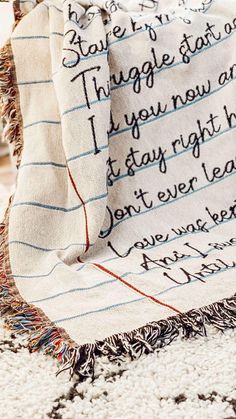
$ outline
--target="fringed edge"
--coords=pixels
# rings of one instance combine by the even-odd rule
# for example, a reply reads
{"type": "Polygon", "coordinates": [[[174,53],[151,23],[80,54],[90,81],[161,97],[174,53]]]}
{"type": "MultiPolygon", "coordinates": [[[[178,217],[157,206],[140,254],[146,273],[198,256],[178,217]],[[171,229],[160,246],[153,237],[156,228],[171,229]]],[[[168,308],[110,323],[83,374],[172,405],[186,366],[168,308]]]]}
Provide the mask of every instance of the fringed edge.
{"type": "Polygon", "coordinates": [[[13,29],[15,28],[24,15],[22,11],[21,10],[21,5],[19,0],[13,0],[12,3],[13,10],[14,16],[14,22],[13,29]]]}
{"type": "MultiPolygon", "coordinates": [[[[13,155],[16,156],[16,164],[19,168],[23,145],[22,126],[22,119],[19,107],[18,92],[15,69],[12,53],[10,41],[0,49],[0,116],[5,123],[5,125],[2,136],[4,141],[8,142],[14,145],[13,151],[13,155]]],[[[12,29],[14,29],[22,18],[23,15],[16,3],[13,4],[14,10],[15,22],[12,29]]]]}
{"type": "Polygon", "coordinates": [[[137,359],[144,354],[149,354],[169,344],[178,337],[187,338],[199,336],[207,336],[206,326],[212,326],[221,331],[227,329],[236,327],[236,293],[234,296],[198,309],[193,309],[183,314],[170,317],[166,319],[155,322],[151,322],[130,332],[116,334],[107,338],[102,341],[97,341],[92,344],[87,344],[75,349],[67,363],[62,366],[58,373],[69,369],[72,375],[74,373],[78,374],[81,380],[88,378],[94,378],[94,368],[96,357],[106,356],[110,361],[122,361],[128,358],[132,360],[137,359]]]}

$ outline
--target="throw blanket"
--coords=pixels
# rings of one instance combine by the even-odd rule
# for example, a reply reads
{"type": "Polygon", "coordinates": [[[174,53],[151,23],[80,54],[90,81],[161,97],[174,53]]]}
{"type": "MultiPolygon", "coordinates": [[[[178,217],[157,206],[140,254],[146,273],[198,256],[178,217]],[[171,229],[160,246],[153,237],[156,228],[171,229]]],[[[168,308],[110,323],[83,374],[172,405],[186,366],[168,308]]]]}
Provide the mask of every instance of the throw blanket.
{"type": "Polygon", "coordinates": [[[168,344],[179,335],[187,337],[205,333],[208,323],[222,329],[236,326],[235,272],[236,218],[236,0],[122,0],[45,0],[41,2],[23,0],[14,3],[16,22],[10,41],[2,50],[0,67],[2,115],[6,121],[5,138],[14,144],[18,170],[16,193],[11,197],[2,226],[1,265],[1,313],[6,319],[6,325],[14,331],[28,332],[30,350],[43,349],[61,361],[61,370],[69,369],[83,378],[93,376],[95,359],[103,354],[113,360],[139,356],[168,344]]]}

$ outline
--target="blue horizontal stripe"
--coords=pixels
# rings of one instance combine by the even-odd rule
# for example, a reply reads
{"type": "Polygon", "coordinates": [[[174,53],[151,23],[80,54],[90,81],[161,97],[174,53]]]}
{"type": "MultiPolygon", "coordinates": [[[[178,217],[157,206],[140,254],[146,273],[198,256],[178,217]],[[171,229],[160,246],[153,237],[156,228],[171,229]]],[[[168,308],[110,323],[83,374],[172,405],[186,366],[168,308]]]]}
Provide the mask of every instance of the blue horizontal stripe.
{"type": "Polygon", "coordinates": [[[14,208],[20,206],[31,206],[38,207],[51,210],[66,212],[71,212],[81,208],[82,206],[82,204],[78,205],[68,209],[66,208],[49,205],[36,202],[32,202],[28,201],[29,202],[22,202],[14,204],[12,208],[14,208]]]}
{"type": "MultiPolygon", "coordinates": [[[[199,98],[191,102],[181,106],[175,109],[170,110],[159,116],[155,117],[152,118],[139,124],[139,128],[146,125],[157,121],[169,115],[177,112],[181,110],[189,107],[196,104],[197,103],[204,100],[217,93],[228,85],[233,81],[236,79],[236,77],[234,77],[222,86],[219,87],[213,90],[209,93],[199,98]]],[[[131,127],[124,128],[117,131],[112,134],[110,134],[109,138],[111,138],[119,135],[125,132],[131,131],[133,126],[129,126],[131,127]]]]}
{"type": "Polygon", "coordinates": [[[36,121],[31,123],[24,126],[23,128],[26,129],[33,126],[41,124],[51,124],[60,125],[61,123],[60,121],[56,121],[44,120],[38,120],[40,121],[36,121]]]}
{"type": "Polygon", "coordinates": [[[64,262],[60,262],[56,263],[49,272],[45,274],[35,275],[19,275],[13,274],[14,279],[15,278],[19,278],[22,279],[22,278],[26,279],[24,278],[30,279],[41,278],[50,276],[53,271],[60,265],[64,265],[64,262]]]}
{"type": "MultiPolygon", "coordinates": [[[[82,317],[100,312],[108,311],[108,310],[122,306],[141,301],[147,299],[147,297],[140,297],[142,298],[135,299],[121,303],[114,304],[106,307],[95,310],[89,311],[73,316],[65,318],[54,320],[53,322],[57,324],[66,321],[72,320],[77,318],[82,317]]],[[[169,288],[163,291],[158,293],[152,294],[154,297],[165,294],[171,290],[175,288],[186,286],[199,281],[198,279],[194,279],[196,280],[191,280],[191,282],[177,285],[169,288]]],[[[203,280],[208,280],[213,277],[224,272],[233,270],[235,267],[226,269],[228,268],[223,269],[220,271],[213,274],[206,275],[203,280]]]]}
{"type": "Polygon", "coordinates": [[[115,280],[107,280],[89,287],[79,288],[70,289],[70,290],[56,294],[51,296],[36,300],[30,301],[30,303],[36,303],[54,299],[61,296],[72,293],[79,292],[87,291],[105,285],[115,282],[117,281],[115,280]]]}
{"type": "MultiPolygon", "coordinates": [[[[26,163],[21,165],[19,169],[19,170],[26,167],[35,166],[52,166],[60,168],[67,168],[67,165],[65,164],[53,162],[29,162],[31,163],[26,163]]],[[[73,161],[81,158],[90,155],[94,154],[94,148],[87,151],[71,157],[67,159],[67,162],[73,161]]],[[[102,146],[99,146],[99,150],[105,150],[109,148],[108,144],[106,144],[102,146]]]]}
{"type": "Polygon", "coordinates": [[[21,4],[28,3],[33,3],[31,4],[36,5],[36,1],[30,0],[18,0],[20,4],[21,2],[21,4]]]}
{"type": "Polygon", "coordinates": [[[54,31],[49,34],[51,35],[55,35],[63,37],[65,35],[63,33],[55,31],[54,31]]]}
{"type": "Polygon", "coordinates": [[[13,40],[26,40],[33,39],[31,40],[38,39],[49,39],[49,36],[43,35],[29,35],[27,36],[14,36],[10,38],[13,40]]]}
{"type": "MultiPolygon", "coordinates": [[[[28,201],[24,202],[16,203],[11,207],[14,208],[20,206],[25,206],[23,205],[29,206],[33,206],[51,210],[59,211],[64,212],[70,212],[75,211],[81,208],[84,205],[80,204],[79,205],[69,208],[67,208],[55,206],[44,204],[37,202],[33,202],[28,201]]],[[[105,194],[99,195],[91,198],[86,201],[85,200],[85,204],[105,198],[108,194],[106,192],[105,194]]]]}
{"type": "MultiPolygon", "coordinates": [[[[100,52],[96,53],[86,56],[80,56],[80,58],[79,63],[83,61],[89,60],[95,58],[99,58],[99,57],[104,55],[108,55],[108,50],[107,50],[100,52]]],[[[70,65],[76,64],[77,60],[71,60],[66,63],[67,66],[70,65]]],[[[58,70],[57,71],[53,73],[53,75],[57,74],[58,70]]],[[[63,68],[63,66],[60,67],[63,68]]]]}
{"type": "Polygon", "coordinates": [[[132,303],[140,301],[145,299],[147,297],[141,297],[143,298],[138,298],[134,300],[129,301],[122,303],[115,304],[99,309],[91,311],[86,312],[81,314],[69,317],[56,320],[52,321],[57,324],[64,321],[72,320],[79,317],[83,317],[87,315],[93,314],[106,311],[111,309],[132,303]]]}
{"type": "Polygon", "coordinates": [[[52,80],[41,80],[37,81],[31,81],[17,82],[17,85],[21,86],[28,85],[39,84],[43,84],[52,83],[52,80]]]}
{"type": "MultiPolygon", "coordinates": [[[[82,104],[71,108],[64,111],[63,110],[62,116],[64,116],[79,109],[87,108],[87,104],[82,104]]],[[[109,97],[111,96],[99,99],[94,100],[89,102],[90,104],[91,105],[103,102],[109,101],[112,99],[109,97]]]]}
{"type": "MultiPolygon", "coordinates": [[[[49,252],[66,250],[73,246],[86,246],[86,243],[72,243],[63,248],[46,248],[35,245],[27,242],[15,240],[9,242],[9,245],[17,244],[18,245],[23,245],[27,247],[29,247],[45,252],[49,252]]],[[[90,244],[90,247],[94,246],[94,244],[90,244]]]]}
{"type": "MultiPolygon", "coordinates": [[[[66,161],[68,162],[79,159],[79,158],[84,157],[88,155],[94,154],[94,149],[90,150],[86,152],[81,153],[77,155],[71,157],[66,161]]],[[[108,144],[101,146],[99,146],[99,150],[104,150],[108,148],[108,144]]]]}
{"type": "MultiPolygon", "coordinates": [[[[60,265],[68,266],[63,262],[58,262],[49,272],[45,274],[31,275],[19,275],[13,274],[13,277],[19,279],[31,279],[42,278],[49,277],[54,270],[60,265]]],[[[85,264],[79,267],[75,272],[76,273],[84,268],[86,266],[85,264]]]]}
{"type": "MultiPolygon", "coordinates": [[[[50,39],[50,36],[46,35],[27,35],[25,36],[12,36],[11,39],[14,40],[29,40],[46,39],[50,39]]],[[[65,35],[61,32],[54,31],[49,33],[51,34],[49,35],[55,35],[63,37],[65,35]]]]}
{"type": "MultiPolygon", "coordinates": [[[[185,195],[179,197],[170,201],[153,207],[145,210],[145,211],[139,213],[135,213],[132,217],[126,217],[121,220],[120,220],[113,224],[113,231],[115,227],[116,227],[120,224],[128,220],[130,220],[134,218],[135,217],[142,215],[151,211],[155,210],[173,203],[179,200],[183,199],[192,195],[198,192],[216,184],[236,174],[236,172],[234,172],[228,175],[223,178],[217,180],[212,183],[205,185],[185,195]]],[[[106,230],[102,233],[106,233],[109,231],[107,230],[106,230]]]]}
{"type": "Polygon", "coordinates": [[[21,169],[25,167],[34,166],[52,166],[60,168],[67,168],[67,166],[68,165],[59,163],[53,162],[33,162],[29,163],[26,163],[21,165],[19,169],[21,169]]]}

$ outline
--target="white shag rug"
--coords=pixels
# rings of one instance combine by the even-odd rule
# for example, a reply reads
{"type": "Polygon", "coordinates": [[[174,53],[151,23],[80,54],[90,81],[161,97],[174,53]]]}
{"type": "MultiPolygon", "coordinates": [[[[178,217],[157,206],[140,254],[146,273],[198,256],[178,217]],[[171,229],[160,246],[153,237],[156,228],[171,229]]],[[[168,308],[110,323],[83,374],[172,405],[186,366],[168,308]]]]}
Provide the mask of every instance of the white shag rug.
{"type": "Polygon", "coordinates": [[[210,329],[208,338],[199,337],[195,339],[183,340],[179,339],[160,351],[131,362],[123,362],[118,365],[112,364],[101,359],[97,365],[94,383],[90,381],[80,383],[74,378],[70,381],[66,372],[56,377],[57,364],[53,359],[38,353],[29,354],[22,340],[2,330],[0,345],[0,417],[6,419],[41,419],[45,418],[68,419],[92,418],[97,419],[136,419],[140,418],[171,419],[236,419],[236,330],[230,330],[223,333],[210,329]]]}
{"type": "MultiPolygon", "coordinates": [[[[57,363],[52,358],[39,353],[30,354],[22,337],[18,337],[5,331],[0,323],[0,418],[7,419],[78,419],[82,418],[105,419],[236,419],[236,330],[230,330],[222,333],[209,328],[209,337],[184,340],[179,338],[169,346],[157,352],[134,361],[123,362],[118,365],[110,363],[102,358],[98,363],[94,382],[88,381],[81,383],[75,377],[70,381],[67,371],[56,377],[57,363]]],[[[3,215],[3,199],[6,205],[9,192],[5,189],[5,197],[1,193],[0,212],[0,220],[3,215]]]]}

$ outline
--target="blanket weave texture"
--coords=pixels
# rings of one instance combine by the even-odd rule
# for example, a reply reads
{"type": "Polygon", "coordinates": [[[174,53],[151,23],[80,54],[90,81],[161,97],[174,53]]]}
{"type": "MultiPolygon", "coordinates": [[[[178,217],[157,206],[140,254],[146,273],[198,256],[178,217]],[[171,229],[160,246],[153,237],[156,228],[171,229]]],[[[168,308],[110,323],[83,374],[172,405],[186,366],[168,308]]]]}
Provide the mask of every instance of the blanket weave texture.
{"type": "Polygon", "coordinates": [[[235,270],[236,222],[236,0],[52,0],[36,1],[14,1],[15,23],[11,38],[1,52],[0,73],[1,112],[6,124],[4,134],[6,140],[14,144],[18,170],[16,192],[11,198],[1,228],[0,285],[0,309],[10,330],[28,333],[29,348],[33,351],[39,349],[56,356],[61,363],[61,370],[67,369],[83,378],[93,376],[96,357],[104,355],[112,360],[137,357],[169,343],[180,334],[186,337],[206,334],[206,324],[211,324],[222,330],[236,326],[235,270]]]}

